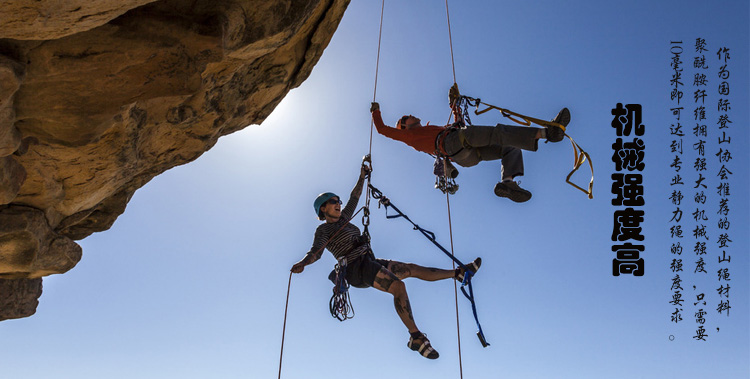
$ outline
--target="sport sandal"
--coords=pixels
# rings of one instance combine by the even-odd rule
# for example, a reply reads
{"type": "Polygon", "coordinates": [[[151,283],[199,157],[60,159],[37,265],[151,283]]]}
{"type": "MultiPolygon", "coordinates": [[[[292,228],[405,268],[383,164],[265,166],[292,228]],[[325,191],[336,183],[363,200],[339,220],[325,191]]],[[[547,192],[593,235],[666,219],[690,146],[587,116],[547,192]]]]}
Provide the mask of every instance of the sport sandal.
{"type": "Polygon", "coordinates": [[[471,271],[474,276],[481,266],[482,260],[480,256],[473,261],[467,264],[463,267],[458,267],[458,273],[456,277],[456,281],[463,282],[465,275],[467,269],[471,271]]]}
{"type": "Polygon", "coordinates": [[[430,342],[424,334],[422,334],[417,338],[410,337],[407,345],[411,350],[419,352],[423,356],[429,359],[436,359],[439,357],[439,353],[431,346],[430,342]]]}

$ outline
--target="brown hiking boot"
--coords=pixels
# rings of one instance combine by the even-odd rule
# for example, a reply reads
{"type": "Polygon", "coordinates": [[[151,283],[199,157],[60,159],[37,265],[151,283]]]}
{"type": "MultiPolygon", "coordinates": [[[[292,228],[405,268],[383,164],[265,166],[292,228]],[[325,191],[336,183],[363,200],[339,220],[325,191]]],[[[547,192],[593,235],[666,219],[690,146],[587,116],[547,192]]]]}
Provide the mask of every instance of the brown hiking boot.
{"type": "Polygon", "coordinates": [[[506,197],[515,202],[520,203],[528,201],[532,196],[530,192],[522,188],[514,181],[502,181],[497,183],[494,189],[494,193],[499,197],[506,197]]]}

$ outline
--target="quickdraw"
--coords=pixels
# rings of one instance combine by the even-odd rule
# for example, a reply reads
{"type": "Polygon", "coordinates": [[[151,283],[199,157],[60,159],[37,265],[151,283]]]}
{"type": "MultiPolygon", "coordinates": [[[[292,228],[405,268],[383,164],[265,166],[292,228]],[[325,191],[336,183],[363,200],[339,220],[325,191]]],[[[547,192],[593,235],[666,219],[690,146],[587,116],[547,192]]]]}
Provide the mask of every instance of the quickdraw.
{"type": "Polygon", "coordinates": [[[486,340],[479,322],[471,280],[474,274],[472,271],[441,245],[437,241],[434,233],[423,228],[415,223],[405,214],[400,210],[379,190],[370,184],[367,184],[370,190],[373,198],[378,200],[379,206],[382,205],[385,207],[387,219],[404,218],[413,225],[414,229],[419,231],[430,241],[457,264],[459,267],[464,269],[466,273],[463,281],[461,285],[461,290],[465,297],[470,301],[473,313],[478,329],[477,336],[484,348],[490,345],[486,340]],[[398,214],[394,215],[388,215],[388,209],[390,207],[398,214]]]}
{"type": "MultiPolygon", "coordinates": [[[[370,212],[369,208],[370,198],[369,187],[366,193],[365,200],[365,204],[363,208],[362,225],[363,223],[363,232],[362,234],[368,243],[370,242],[370,236],[368,228],[370,224],[370,212]]],[[[372,166],[371,154],[366,154],[363,158],[362,166],[367,170],[367,176],[366,176],[368,187],[371,179],[372,166]]]]}

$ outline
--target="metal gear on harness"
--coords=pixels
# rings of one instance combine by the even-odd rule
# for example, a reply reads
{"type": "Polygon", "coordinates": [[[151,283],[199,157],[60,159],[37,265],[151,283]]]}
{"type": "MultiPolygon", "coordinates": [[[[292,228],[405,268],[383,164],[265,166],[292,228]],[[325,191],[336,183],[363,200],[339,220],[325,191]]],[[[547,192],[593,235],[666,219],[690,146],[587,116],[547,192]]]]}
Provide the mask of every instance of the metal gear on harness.
{"type": "Polygon", "coordinates": [[[354,310],[348,293],[349,285],[346,279],[347,260],[343,259],[342,261],[336,264],[334,269],[329,276],[329,279],[334,283],[333,294],[329,302],[329,309],[332,316],[342,322],[346,320],[354,317],[354,310]]]}
{"type": "Polygon", "coordinates": [[[433,170],[434,175],[436,175],[435,188],[440,190],[445,194],[454,194],[458,191],[459,187],[455,180],[458,175],[458,171],[450,161],[450,157],[445,155],[441,146],[442,142],[447,134],[458,131],[459,132],[468,126],[465,120],[469,120],[469,126],[471,123],[468,117],[468,111],[463,112],[461,108],[462,103],[466,111],[467,109],[465,98],[461,96],[456,83],[449,89],[449,100],[452,111],[452,115],[454,122],[443,131],[435,140],[435,159],[433,170]]]}
{"type": "Polygon", "coordinates": [[[472,125],[469,115],[468,107],[476,105],[471,103],[469,98],[460,94],[457,83],[454,83],[452,87],[449,90],[449,100],[455,122],[457,124],[461,127],[465,127],[468,125],[472,125]]]}
{"type": "MultiPolygon", "coordinates": [[[[347,262],[346,258],[342,258],[335,266],[333,271],[329,274],[329,278],[334,284],[332,297],[329,302],[329,309],[332,316],[340,321],[344,321],[354,317],[354,309],[351,302],[348,290],[350,286],[346,279],[347,262]]],[[[365,206],[360,209],[364,212],[362,218],[363,230],[362,234],[359,238],[359,245],[367,244],[369,249],[370,240],[370,236],[368,228],[370,223],[369,196],[369,187],[370,177],[372,170],[372,164],[370,154],[363,157],[362,167],[367,172],[366,176],[368,183],[368,193],[365,206]]],[[[341,229],[338,229],[331,238],[332,239],[341,229]]],[[[325,198],[328,193],[318,196],[325,198]]]]}
{"type": "MultiPolygon", "coordinates": [[[[370,197],[369,186],[366,195],[365,204],[363,208],[363,214],[362,218],[363,230],[362,236],[364,237],[369,245],[370,240],[370,236],[368,228],[370,223],[370,212],[369,207],[370,197]]],[[[372,155],[368,154],[363,157],[362,167],[368,172],[366,177],[368,186],[371,180],[372,166],[371,156],[372,155]]]]}
{"type": "Polygon", "coordinates": [[[459,188],[459,186],[454,179],[458,176],[458,170],[452,165],[448,159],[439,154],[438,154],[434,163],[433,172],[436,175],[435,188],[440,190],[444,193],[455,194],[459,188]]]}

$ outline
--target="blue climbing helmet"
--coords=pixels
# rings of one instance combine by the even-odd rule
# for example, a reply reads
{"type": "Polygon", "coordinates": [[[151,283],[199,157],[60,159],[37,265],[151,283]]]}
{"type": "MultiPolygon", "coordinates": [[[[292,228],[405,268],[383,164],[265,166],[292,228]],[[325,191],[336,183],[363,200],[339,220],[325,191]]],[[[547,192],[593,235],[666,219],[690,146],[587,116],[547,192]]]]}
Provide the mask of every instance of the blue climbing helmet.
{"type": "Polygon", "coordinates": [[[315,213],[318,218],[322,220],[325,219],[320,210],[321,206],[322,206],[330,199],[334,197],[340,197],[334,193],[330,192],[320,194],[315,200],[314,203],[314,207],[315,213]]]}

